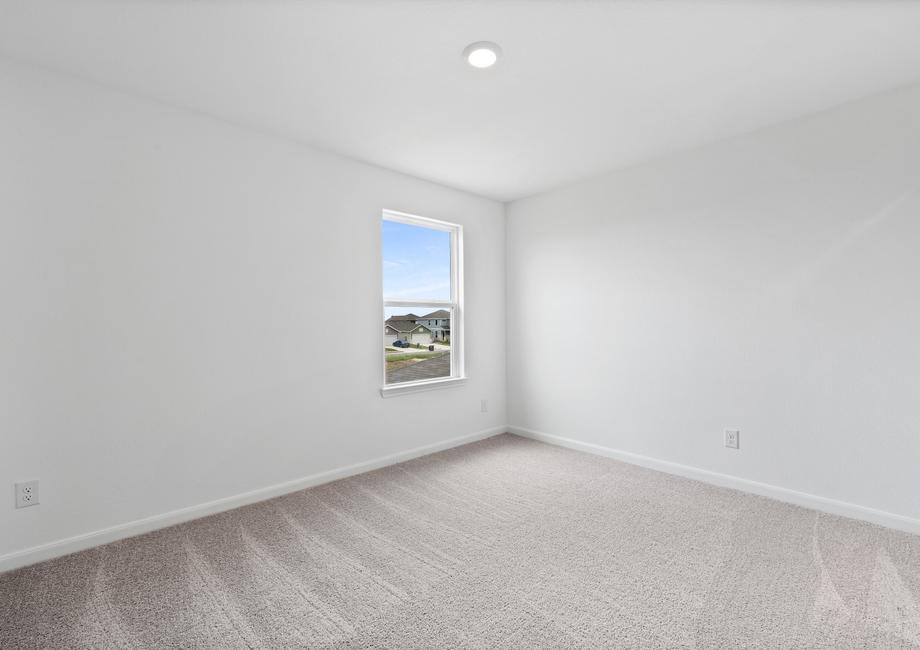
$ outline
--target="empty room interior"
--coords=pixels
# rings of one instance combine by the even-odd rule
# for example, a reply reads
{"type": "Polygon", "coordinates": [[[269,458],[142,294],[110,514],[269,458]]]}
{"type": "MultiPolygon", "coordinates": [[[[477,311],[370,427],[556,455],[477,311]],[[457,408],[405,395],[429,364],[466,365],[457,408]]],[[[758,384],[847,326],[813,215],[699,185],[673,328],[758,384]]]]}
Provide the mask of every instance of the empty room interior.
{"type": "Polygon", "coordinates": [[[0,494],[0,648],[590,649],[595,648],[920,648],[920,2],[877,0],[0,0],[0,494]]]}

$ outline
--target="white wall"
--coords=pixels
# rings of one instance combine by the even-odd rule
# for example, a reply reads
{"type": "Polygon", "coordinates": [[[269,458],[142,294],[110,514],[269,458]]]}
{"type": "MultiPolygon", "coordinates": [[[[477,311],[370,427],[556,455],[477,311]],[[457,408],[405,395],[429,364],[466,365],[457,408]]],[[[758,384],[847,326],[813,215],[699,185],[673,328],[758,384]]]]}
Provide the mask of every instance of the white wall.
{"type": "Polygon", "coordinates": [[[6,62],[0,65],[0,453],[0,533],[0,555],[503,425],[505,394],[504,327],[504,218],[501,204],[320,152],[213,120],[6,62]],[[467,369],[470,379],[465,386],[382,400],[380,217],[385,208],[463,223],[465,234],[467,369]],[[14,511],[12,482],[33,478],[41,480],[41,506],[14,511]],[[330,321],[354,330],[348,343],[331,348],[319,344],[330,321]],[[490,399],[489,413],[480,413],[480,399],[490,399]]]}
{"type": "Polygon", "coordinates": [[[508,209],[508,370],[510,425],[781,487],[913,518],[920,518],[920,86],[916,86],[850,104],[834,110],[512,203],[508,209]],[[741,428],[741,451],[722,447],[723,428],[741,428]]]}

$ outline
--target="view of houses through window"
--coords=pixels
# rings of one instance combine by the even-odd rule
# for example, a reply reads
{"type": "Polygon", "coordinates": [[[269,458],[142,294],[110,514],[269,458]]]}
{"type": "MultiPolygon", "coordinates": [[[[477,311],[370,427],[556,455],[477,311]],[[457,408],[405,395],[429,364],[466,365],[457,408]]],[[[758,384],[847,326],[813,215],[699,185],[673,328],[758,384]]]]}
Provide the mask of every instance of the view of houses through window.
{"type": "Polygon", "coordinates": [[[430,227],[421,219],[415,217],[397,221],[385,212],[383,224],[383,269],[384,287],[383,342],[385,365],[385,381],[387,385],[447,378],[456,375],[456,361],[451,357],[456,333],[453,328],[457,306],[452,255],[456,248],[452,241],[458,231],[449,225],[436,222],[430,227]]]}
{"type": "Polygon", "coordinates": [[[413,312],[398,312],[387,318],[384,324],[384,342],[386,357],[386,384],[449,377],[451,374],[450,351],[450,333],[451,311],[446,309],[437,309],[418,315],[413,312]]]}

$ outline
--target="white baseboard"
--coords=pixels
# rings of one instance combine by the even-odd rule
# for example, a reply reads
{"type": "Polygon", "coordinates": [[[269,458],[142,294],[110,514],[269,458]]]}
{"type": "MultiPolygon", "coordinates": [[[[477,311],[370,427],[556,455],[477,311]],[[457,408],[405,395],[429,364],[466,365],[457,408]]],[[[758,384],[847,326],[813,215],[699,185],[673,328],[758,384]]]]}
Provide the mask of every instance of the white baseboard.
{"type": "Polygon", "coordinates": [[[0,556],[0,573],[50,559],[206,516],[373,470],[494,436],[507,431],[506,427],[496,427],[490,429],[423,446],[371,460],[339,468],[197,505],[129,522],[10,553],[0,556]]]}
{"type": "Polygon", "coordinates": [[[580,451],[611,458],[635,465],[716,485],[762,496],[827,513],[864,521],[906,532],[920,535],[920,520],[871,508],[746,479],[641,455],[520,427],[508,425],[507,432],[538,441],[580,451]]]}

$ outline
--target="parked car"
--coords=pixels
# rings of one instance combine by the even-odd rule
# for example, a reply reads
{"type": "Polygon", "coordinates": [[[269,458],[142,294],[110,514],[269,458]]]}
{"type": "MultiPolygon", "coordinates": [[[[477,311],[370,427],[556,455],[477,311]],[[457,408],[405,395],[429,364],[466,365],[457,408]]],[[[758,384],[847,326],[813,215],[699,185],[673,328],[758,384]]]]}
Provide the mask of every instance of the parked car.
{"type": "Polygon", "coordinates": [[[406,348],[410,347],[410,344],[406,341],[397,340],[392,343],[393,348],[394,347],[401,348],[406,348]]]}

